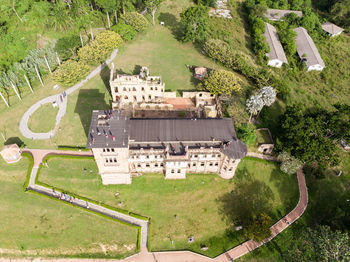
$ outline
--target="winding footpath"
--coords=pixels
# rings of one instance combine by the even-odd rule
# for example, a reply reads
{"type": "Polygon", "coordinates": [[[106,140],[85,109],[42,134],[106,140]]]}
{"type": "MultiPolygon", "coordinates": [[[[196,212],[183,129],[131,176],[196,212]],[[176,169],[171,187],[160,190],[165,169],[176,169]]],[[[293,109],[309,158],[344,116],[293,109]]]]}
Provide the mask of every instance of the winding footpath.
{"type": "Polygon", "coordinates": [[[116,211],[76,197],[70,196],[68,193],[62,194],[63,192],[35,184],[36,179],[38,172],[39,167],[43,160],[47,155],[59,155],[82,156],[89,156],[93,157],[92,151],[84,152],[74,151],[52,150],[30,149],[24,149],[23,152],[29,153],[33,156],[34,162],[33,168],[32,168],[28,185],[26,190],[32,190],[39,193],[59,199],[59,200],[67,202],[79,207],[98,213],[108,216],[114,219],[118,220],[140,227],[141,231],[140,242],[140,246],[141,250],[147,249],[149,221],[136,218],[116,211]]]}
{"type": "Polygon", "coordinates": [[[19,127],[20,131],[24,137],[35,140],[41,140],[48,139],[55,135],[61,120],[65,114],[67,105],[68,95],[69,95],[84,85],[92,78],[96,76],[110,63],[111,63],[118,53],[118,48],[112,52],[111,57],[106,60],[104,64],[100,65],[96,68],[83,80],[77,84],[69,88],[65,91],[67,95],[61,101],[61,94],[57,94],[43,99],[39,101],[34,104],[25,112],[20,121],[19,127]],[[28,123],[29,119],[33,113],[43,105],[48,103],[52,103],[56,102],[59,108],[58,113],[56,117],[55,128],[49,132],[45,133],[35,133],[31,131],[28,127],[28,123]]]}
{"type": "MultiPolygon", "coordinates": [[[[92,156],[92,152],[82,152],[54,150],[25,149],[22,151],[32,154],[34,161],[34,165],[31,174],[28,189],[57,198],[63,201],[70,202],[74,205],[91,210],[140,227],[141,229],[141,252],[132,256],[126,258],[122,260],[113,260],[111,261],[130,262],[218,262],[230,262],[256,249],[270,241],[294,222],[303,214],[307,207],[308,201],[308,193],[304,174],[301,167],[297,173],[297,178],[299,190],[299,200],[295,208],[272,226],[270,228],[271,232],[271,236],[260,242],[249,240],[214,258],[210,258],[190,251],[149,252],[147,249],[148,245],[149,223],[148,221],[135,218],[103,207],[74,197],[73,201],[62,200],[59,196],[62,192],[56,192],[51,189],[35,184],[35,180],[38,169],[44,157],[50,154],[85,156],[92,156]]],[[[248,153],[247,156],[268,160],[276,161],[275,157],[254,153],[248,153]]],[[[82,259],[38,259],[38,261],[73,261],[77,262],[82,259]]],[[[102,261],[105,259],[83,259],[86,261],[102,261]]]]}

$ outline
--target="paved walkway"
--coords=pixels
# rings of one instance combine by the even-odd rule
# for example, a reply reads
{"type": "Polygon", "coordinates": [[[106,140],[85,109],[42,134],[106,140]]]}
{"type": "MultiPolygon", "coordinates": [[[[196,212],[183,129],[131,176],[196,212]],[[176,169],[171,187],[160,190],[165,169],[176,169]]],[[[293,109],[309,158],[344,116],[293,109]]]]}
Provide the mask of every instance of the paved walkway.
{"type": "MultiPolygon", "coordinates": [[[[92,203],[88,203],[90,210],[136,225],[141,226],[141,252],[122,260],[109,260],[109,261],[132,262],[214,262],[230,262],[258,248],[271,240],[293,223],[303,214],[307,207],[308,201],[308,193],[305,178],[301,168],[297,171],[297,176],[299,191],[299,201],[294,209],[271,227],[271,236],[260,242],[249,240],[214,258],[213,259],[190,251],[149,252],[147,250],[148,229],[149,227],[148,221],[140,220],[102,207],[92,203]]],[[[35,178],[37,173],[37,169],[42,161],[43,157],[49,154],[93,155],[89,152],[82,152],[51,150],[26,149],[23,151],[30,152],[34,158],[34,166],[31,176],[31,180],[35,182],[35,178]]],[[[51,190],[34,184],[33,182],[31,189],[41,193],[59,198],[60,192],[54,192],[51,190]]],[[[247,156],[270,160],[277,160],[273,157],[255,153],[248,153],[247,156]]],[[[39,261],[66,261],[64,262],[72,261],[77,262],[83,259],[36,259],[39,261]]],[[[74,199],[72,203],[83,208],[87,208],[87,202],[79,199],[74,199]]],[[[105,259],[84,259],[86,261],[102,261],[105,259]]]]}
{"type": "Polygon", "coordinates": [[[115,211],[85,200],[73,197],[68,194],[63,194],[63,192],[35,184],[38,169],[43,160],[45,156],[54,154],[55,155],[61,155],[84,156],[93,156],[91,151],[85,152],[87,151],[74,151],[52,150],[29,149],[25,149],[22,151],[32,154],[34,161],[33,169],[32,169],[29,182],[27,189],[35,191],[42,194],[47,195],[83,208],[88,209],[94,212],[99,213],[124,222],[137,226],[141,227],[141,235],[140,246],[143,250],[147,250],[148,235],[149,221],[140,219],[115,211]]]}
{"type": "Polygon", "coordinates": [[[20,131],[24,137],[35,140],[41,139],[40,140],[48,139],[55,135],[61,120],[65,114],[67,105],[68,95],[72,93],[84,85],[92,78],[99,74],[116,56],[118,52],[117,49],[112,52],[111,57],[106,60],[104,64],[100,65],[96,68],[83,80],[77,84],[71,87],[65,91],[67,95],[61,102],[60,96],[61,94],[54,95],[43,99],[32,105],[25,113],[20,121],[19,127],[20,131]],[[45,133],[35,133],[31,131],[28,127],[28,122],[31,115],[42,105],[48,103],[52,103],[55,101],[59,107],[59,111],[56,117],[55,129],[49,132],[45,133]]]}

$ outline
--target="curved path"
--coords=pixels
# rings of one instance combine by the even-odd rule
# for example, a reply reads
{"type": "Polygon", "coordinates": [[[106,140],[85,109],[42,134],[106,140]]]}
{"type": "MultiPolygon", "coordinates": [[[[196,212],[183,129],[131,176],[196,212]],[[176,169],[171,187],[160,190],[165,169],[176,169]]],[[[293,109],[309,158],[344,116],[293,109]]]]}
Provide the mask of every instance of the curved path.
{"type": "MultiPolygon", "coordinates": [[[[112,260],[123,262],[211,262],[230,262],[258,248],[271,240],[293,223],[303,214],[307,207],[308,201],[308,193],[304,174],[301,167],[297,173],[297,178],[299,190],[299,200],[295,208],[272,226],[270,228],[271,232],[271,236],[260,242],[249,240],[214,258],[210,258],[190,251],[149,252],[147,250],[147,243],[149,227],[148,221],[137,219],[112,210],[107,209],[89,202],[91,210],[104,214],[109,216],[141,227],[141,252],[122,260],[112,260]]],[[[87,156],[92,156],[92,152],[77,152],[71,151],[49,150],[25,149],[24,152],[28,152],[32,154],[34,159],[34,165],[31,175],[31,179],[28,188],[50,196],[57,197],[53,191],[41,186],[35,185],[35,179],[39,165],[44,157],[49,154],[63,154],[87,156]]],[[[268,160],[276,161],[275,157],[254,153],[248,153],[247,156],[268,160]]],[[[72,203],[81,207],[86,208],[87,201],[76,199],[72,203]]],[[[81,259],[41,259],[41,261],[81,261],[81,259]]],[[[86,259],[86,261],[102,261],[105,259],[86,259]]]]}
{"type": "Polygon", "coordinates": [[[47,139],[51,138],[56,132],[59,124],[66,112],[67,103],[68,95],[72,93],[84,85],[92,78],[99,74],[116,56],[118,52],[118,48],[112,52],[111,57],[106,60],[104,64],[101,65],[96,68],[83,80],[77,84],[69,88],[65,91],[67,96],[61,100],[61,94],[57,94],[43,99],[39,101],[34,104],[25,112],[20,121],[19,127],[20,131],[24,137],[35,140],[41,139],[39,140],[47,139]],[[59,107],[59,111],[56,118],[55,128],[49,132],[45,133],[35,133],[31,131],[28,127],[28,122],[30,117],[41,105],[54,102],[55,101],[59,107]]]}
{"type": "Polygon", "coordinates": [[[62,201],[68,202],[76,206],[83,208],[88,209],[94,212],[99,213],[124,222],[137,226],[141,228],[140,244],[141,250],[147,249],[149,221],[136,218],[132,216],[127,215],[91,202],[71,196],[68,194],[62,194],[63,192],[39,185],[35,184],[35,182],[40,164],[42,164],[43,159],[48,155],[60,155],[83,156],[93,156],[92,151],[84,152],[74,151],[52,150],[30,149],[23,149],[22,153],[23,152],[29,153],[33,156],[34,162],[33,168],[32,168],[28,185],[26,190],[32,190],[42,194],[57,198],[62,201]],[[65,197],[61,196],[65,195],[65,197]]]}

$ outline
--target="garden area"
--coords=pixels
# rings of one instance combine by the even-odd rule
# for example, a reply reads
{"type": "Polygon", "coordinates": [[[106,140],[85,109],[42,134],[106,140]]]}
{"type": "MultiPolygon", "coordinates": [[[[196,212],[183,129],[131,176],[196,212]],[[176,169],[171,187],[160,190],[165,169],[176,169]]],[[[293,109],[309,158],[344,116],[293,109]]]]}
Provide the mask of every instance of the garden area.
{"type": "Polygon", "coordinates": [[[138,177],[134,177],[131,185],[102,185],[94,159],[67,159],[53,156],[48,159],[48,167],[43,167],[40,172],[38,181],[75,194],[92,199],[111,206],[127,210],[151,218],[150,239],[150,247],[151,251],[168,250],[192,250],[213,257],[241,243],[245,238],[241,231],[235,231],[233,224],[234,217],[245,210],[251,210],[253,206],[268,213],[275,222],[295,207],[298,200],[298,189],[295,175],[282,174],[277,163],[247,158],[240,163],[234,179],[226,181],[215,174],[188,174],[186,180],[165,180],[162,174],[148,174],[138,177]],[[187,237],[194,236],[195,242],[191,244],[187,242],[187,237]],[[207,252],[200,249],[204,246],[208,246],[207,252]],[[70,172],[60,172],[63,168],[70,172]]]}
{"type": "Polygon", "coordinates": [[[135,253],[137,249],[137,239],[138,233],[136,229],[102,217],[92,214],[81,209],[72,207],[44,196],[23,191],[23,185],[27,175],[27,170],[32,160],[28,156],[24,156],[19,162],[9,165],[1,157],[0,162],[0,180],[1,184],[0,197],[0,211],[1,229],[0,233],[2,257],[35,257],[39,256],[44,257],[102,257],[121,258],[135,253]]]}

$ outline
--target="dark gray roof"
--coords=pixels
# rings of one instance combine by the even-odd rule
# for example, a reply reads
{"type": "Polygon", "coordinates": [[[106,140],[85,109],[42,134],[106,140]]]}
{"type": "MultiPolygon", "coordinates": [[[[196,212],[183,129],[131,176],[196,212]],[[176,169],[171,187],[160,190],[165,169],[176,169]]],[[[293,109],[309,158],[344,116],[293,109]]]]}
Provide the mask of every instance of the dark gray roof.
{"type": "Polygon", "coordinates": [[[298,17],[302,17],[302,11],[289,10],[271,9],[267,9],[266,14],[265,12],[265,17],[266,17],[270,20],[280,20],[289,14],[293,13],[297,15],[298,17]]]}
{"type": "Polygon", "coordinates": [[[105,148],[128,147],[128,145],[149,144],[162,147],[163,143],[175,144],[182,141],[184,145],[205,144],[205,142],[210,142],[215,144],[222,145],[221,151],[228,156],[236,158],[243,158],[247,152],[247,148],[244,143],[237,139],[232,119],[229,118],[217,119],[135,119],[126,117],[120,115],[119,111],[93,111],[91,123],[87,141],[87,148],[105,148]]]}
{"type": "Polygon", "coordinates": [[[131,119],[130,124],[130,140],[133,141],[145,142],[160,141],[164,142],[173,141],[212,141],[213,139],[221,141],[225,140],[229,141],[236,137],[232,119],[226,118],[222,119],[131,119]]]}
{"type": "Polygon", "coordinates": [[[119,112],[110,110],[106,111],[102,110],[93,110],[89,133],[87,140],[87,148],[107,148],[126,147],[128,146],[129,120],[127,117],[121,116],[119,112]]]}
{"type": "Polygon", "coordinates": [[[326,65],[325,64],[321,57],[315,44],[305,28],[301,27],[300,27],[293,29],[297,34],[296,40],[297,52],[300,58],[300,59],[304,60],[308,68],[309,67],[315,65],[320,65],[324,67],[326,65]]]}
{"type": "Polygon", "coordinates": [[[266,26],[264,35],[268,44],[270,48],[270,52],[267,55],[271,61],[272,60],[277,59],[284,63],[288,63],[287,59],[280,41],[276,30],[275,27],[268,23],[265,23],[265,27],[266,26]]]}

